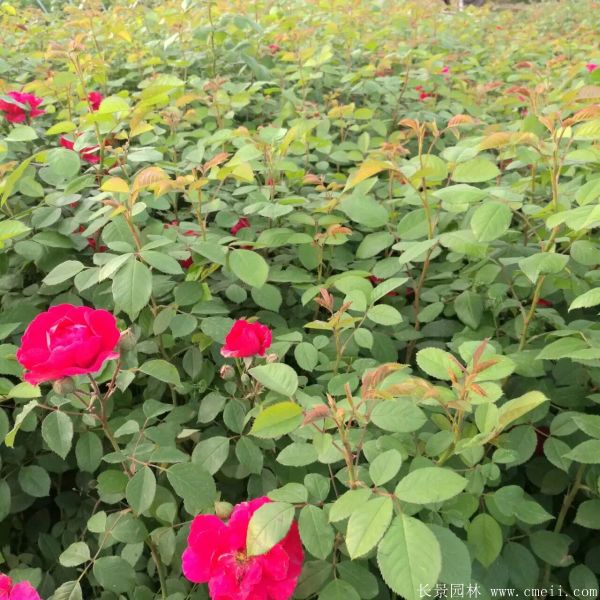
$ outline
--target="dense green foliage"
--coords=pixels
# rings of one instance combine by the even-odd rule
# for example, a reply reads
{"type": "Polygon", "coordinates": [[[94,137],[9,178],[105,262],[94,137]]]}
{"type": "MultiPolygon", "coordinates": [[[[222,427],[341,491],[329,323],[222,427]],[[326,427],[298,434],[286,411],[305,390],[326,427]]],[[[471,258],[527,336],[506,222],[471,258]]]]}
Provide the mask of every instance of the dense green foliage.
{"type": "MultiPolygon", "coordinates": [[[[49,14],[1,3],[0,90],[24,90],[42,98],[44,114],[27,123],[0,122],[0,552],[1,571],[34,582],[44,600],[206,599],[206,586],[193,586],[181,574],[181,555],[193,515],[227,511],[227,504],[268,494],[289,517],[294,509],[306,555],[296,599],[417,599],[436,585],[476,585],[481,599],[493,588],[561,585],[567,590],[598,589],[600,508],[600,332],[597,315],[600,298],[600,97],[599,4],[588,0],[521,6],[519,10],[446,12],[438,1],[184,2],[71,7],[49,14]],[[23,332],[35,315],[60,302],[108,309],[129,332],[119,362],[109,361],[96,383],[77,377],[75,394],[65,387],[25,384],[15,355],[23,332]],[[225,336],[238,318],[256,318],[274,331],[268,357],[242,361],[220,356],[225,336]],[[93,90],[106,97],[95,112],[85,100],[93,90]],[[60,145],[61,134],[75,142],[74,151],[60,145]],[[244,216],[250,227],[229,231],[244,216]],[[99,160],[88,162],[91,147],[99,160]]],[[[283,536],[281,520],[272,519],[252,543],[265,551],[283,536]]]]}

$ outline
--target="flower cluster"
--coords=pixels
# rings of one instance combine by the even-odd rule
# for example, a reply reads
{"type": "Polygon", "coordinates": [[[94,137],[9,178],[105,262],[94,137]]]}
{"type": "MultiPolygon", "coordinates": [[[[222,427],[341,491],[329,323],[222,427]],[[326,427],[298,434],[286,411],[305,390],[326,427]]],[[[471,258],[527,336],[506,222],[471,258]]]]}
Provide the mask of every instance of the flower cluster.
{"type": "Polygon", "coordinates": [[[182,558],[183,573],[193,583],[207,583],[212,600],[288,600],[292,596],[300,574],[304,556],[297,524],[293,522],[287,535],[268,552],[257,556],[249,556],[246,547],[246,537],[251,516],[270,499],[263,497],[236,505],[227,524],[214,515],[199,515],[193,520],[186,549],[182,558]]]}

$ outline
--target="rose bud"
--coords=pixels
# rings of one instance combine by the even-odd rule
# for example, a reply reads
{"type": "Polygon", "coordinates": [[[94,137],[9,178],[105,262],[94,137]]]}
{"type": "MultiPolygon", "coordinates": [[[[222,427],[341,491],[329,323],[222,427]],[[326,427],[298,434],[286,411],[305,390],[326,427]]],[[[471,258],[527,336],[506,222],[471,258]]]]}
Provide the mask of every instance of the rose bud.
{"type": "Polygon", "coordinates": [[[124,351],[128,351],[132,350],[135,346],[137,341],[135,334],[129,329],[125,329],[121,334],[119,339],[118,348],[124,351]]]}
{"type": "Polygon", "coordinates": [[[220,376],[223,380],[229,380],[233,378],[235,374],[235,372],[232,366],[230,365],[224,365],[220,368],[219,372],[220,376]]]}
{"type": "Polygon", "coordinates": [[[56,394],[63,396],[75,392],[76,386],[74,380],[70,377],[64,377],[64,378],[57,380],[53,382],[53,389],[56,394]]]}
{"type": "Polygon", "coordinates": [[[215,502],[215,512],[216,516],[223,520],[228,519],[232,512],[234,507],[231,503],[223,501],[215,502]]]}

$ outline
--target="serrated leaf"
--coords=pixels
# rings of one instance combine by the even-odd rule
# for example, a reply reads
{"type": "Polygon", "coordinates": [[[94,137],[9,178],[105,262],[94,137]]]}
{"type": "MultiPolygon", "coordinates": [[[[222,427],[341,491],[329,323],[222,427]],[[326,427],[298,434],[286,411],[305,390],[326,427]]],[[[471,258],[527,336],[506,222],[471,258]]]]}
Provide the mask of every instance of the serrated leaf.
{"type": "Polygon", "coordinates": [[[414,518],[403,514],[395,518],[386,534],[378,547],[377,556],[377,562],[381,573],[386,583],[395,593],[400,595],[407,600],[421,600],[423,585],[426,589],[436,583],[441,571],[441,551],[439,543],[435,536],[425,524],[414,518]]]}
{"type": "Polygon", "coordinates": [[[290,529],[294,515],[294,507],[290,504],[279,502],[271,502],[260,507],[252,516],[248,525],[246,540],[246,545],[248,556],[256,556],[264,554],[267,552],[287,535],[290,529]]]}
{"type": "Polygon", "coordinates": [[[348,525],[346,532],[346,544],[350,557],[354,559],[366,554],[377,545],[385,533],[391,521],[393,510],[393,503],[390,497],[381,497],[372,499],[365,503],[360,509],[353,512],[349,518],[348,525]]]}

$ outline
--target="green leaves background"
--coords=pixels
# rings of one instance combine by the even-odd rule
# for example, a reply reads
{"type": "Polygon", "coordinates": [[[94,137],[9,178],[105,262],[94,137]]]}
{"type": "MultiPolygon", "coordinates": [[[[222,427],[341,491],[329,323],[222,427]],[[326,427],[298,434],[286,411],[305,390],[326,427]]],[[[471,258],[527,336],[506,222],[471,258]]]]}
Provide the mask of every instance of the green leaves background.
{"type": "Polygon", "coordinates": [[[440,1],[337,5],[196,3],[186,1],[147,5],[70,6],[45,16],[36,8],[2,3],[0,69],[4,92],[24,88],[44,98],[45,115],[24,124],[0,123],[0,521],[3,572],[34,583],[44,599],[207,600],[207,590],[182,578],[180,560],[192,517],[200,512],[225,515],[229,505],[267,494],[272,500],[252,522],[247,543],[252,554],[268,551],[296,518],[307,558],[294,596],[298,599],[419,599],[421,585],[477,583],[486,598],[490,589],[558,584],[566,588],[598,588],[599,338],[597,329],[600,202],[598,167],[600,70],[589,72],[584,65],[600,61],[597,51],[598,11],[590,0],[442,14],[440,1]],[[117,376],[112,362],[97,378],[103,390],[115,375],[116,390],[104,407],[113,440],[75,396],[23,383],[15,354],[24,329],[37,313],[59,301],[112,310],[130,338],[117,376]],[[223,359],[218,350],[236,318],[256,318],[274,330],[270,356],[247,365],[223,359]],[[103,161],[91,166],[77,150],[99,143],[103,161]],[[84,96],[95,89],[106,96],[99,110],[91,113],[84,96]],[[75,152],[58,146],[62,133],[77,137],[75,152]],[[250,226],[231,231],[243,216],[250,226]],[[322,288],[332,295],[330,312],[322,288]]]}

